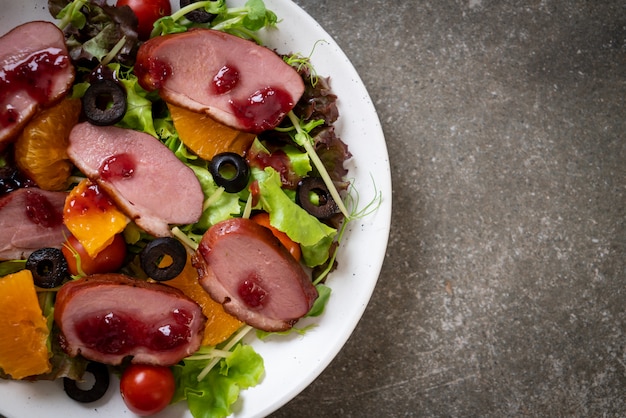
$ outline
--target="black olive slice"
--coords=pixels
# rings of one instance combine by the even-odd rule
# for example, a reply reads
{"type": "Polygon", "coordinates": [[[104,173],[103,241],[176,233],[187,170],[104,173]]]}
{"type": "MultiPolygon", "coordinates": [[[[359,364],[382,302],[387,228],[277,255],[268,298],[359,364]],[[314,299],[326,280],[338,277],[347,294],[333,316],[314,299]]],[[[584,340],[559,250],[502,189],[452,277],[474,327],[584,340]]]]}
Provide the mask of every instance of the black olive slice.
{"type": "MultiPolygon", "coordinates": [[[[33,182],[21,171],[17,167],[13,165],[15,163],[8,163],[10,164],[0,168],[0,196],[23,187],[28,187],[29,185],[33,185],[33,182]]],[[[5,156],[1,156],[0,158],[5,158],[5,156]]]]}
{"type": "Polygon", "coordinates": [[[319,219],[327,219],[338,212],[338,207],[330,193],[322,178],[316,177],[306,177],[299,182],[296,197],[296,202],[309,213],[319,219]],[[312,201],[312,197],[316,198],[317,202],[312,201]]]}
{"type": "Polygon", "coordinates": [[[245,159],[241,156],[235,153],[229,152],[226,152],[215,155],[209,164],[209,170],[216,184],[224,188],[226,192],[232,193],[236,193],[242,190],[247,186],[250,172],[249,167],[245,159]]]}
{"type": "Polygon", "coordinates": [[[35,285],[42,288],[53,288],[61,285],[65,280],[70,278],[69,270],[67,262],[61,250],[56,248],[42,248],[31,253],[26,262],[25,267],[31,271],[35,285]]]}
{"type": "Polygon", "coordinates": [[[167,237],[161,237],[150,242],[142,251],[140,255],[140,264],[145,273],[151,278],[157,281],[165,281],[173,279],[181,273],[187,261],[187,253],[183,244],[175,238],[167,237]],[[165,256],[169,256],[172,260],[167,266],[158,267],[165,256]]]}
{"type": "Polygon", "coordinates": [[[86,372],[91,373],[94,378],[94,383],[91,388],[84,390],[78,387],[77,383],[75,380],[65,377],[63,381],[65,393],[74,400],[83,403],[88,403],[93,402],[103,397],[109,387],[110,379],[109,372],[107,366],[101,363],[89,362],[86,368],[86,372]]]}
{"type": "MultiPolygon", "coordinates": [[[[208,12],[201,8],[192,11],[184,15],[189,20],[196,23],[208,23],[212,21],[217,15],[208,12]]],[[[182,8],[192,3],[194,3],[202,0],[180,0],[179,4],[181,9],[182,8]]]]}
{"type": "Polygon", "coordinates": [[[101,126],[113,125],[123,119],[127,106],[126,93],[123,87],[114,81],[107,79],[94,81],[86,91],[82,99],[83,111],[87,120],[94,125],[101,126]]]}

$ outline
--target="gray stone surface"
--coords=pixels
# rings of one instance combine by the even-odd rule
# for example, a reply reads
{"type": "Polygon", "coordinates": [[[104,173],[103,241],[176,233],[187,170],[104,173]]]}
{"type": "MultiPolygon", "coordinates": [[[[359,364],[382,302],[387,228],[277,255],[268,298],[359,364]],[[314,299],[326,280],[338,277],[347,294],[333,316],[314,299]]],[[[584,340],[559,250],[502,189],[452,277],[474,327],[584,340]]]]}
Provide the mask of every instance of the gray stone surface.
{"type": "Polygon", "coordinates": [[[626,100],[626,3],[622,1],[500,0],[373,0],[295,0],[333,36],[358,69],[377,107],[387,140],[394,183],[392,229],[386,258],[376,291],[358,327],[340,354],[314,383],[273,417],[501,416],[624,416],[626,412],[626,100]]]}

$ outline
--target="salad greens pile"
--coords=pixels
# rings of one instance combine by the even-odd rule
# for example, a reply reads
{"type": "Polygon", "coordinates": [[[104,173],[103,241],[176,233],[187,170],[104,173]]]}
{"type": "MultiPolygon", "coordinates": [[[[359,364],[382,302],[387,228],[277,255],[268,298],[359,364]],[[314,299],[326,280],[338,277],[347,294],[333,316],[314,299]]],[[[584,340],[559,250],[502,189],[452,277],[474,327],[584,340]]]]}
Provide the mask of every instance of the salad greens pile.
{"type": "Polygon", "coordinates": [[[155,22],[151,37],[172,33],[183,32],[194,27],[207,27],[225,32],[247,39],[253,39],[258,43],[262,43],[256,34],[258,30],[268,27],[273,27],[277,22],[277,15],[266,8],[263,0],[248,0],[243,7],[228,8],[224,0],[207,0],[194,2],[169,15],[162,18],[155,22]],[[217,16],[208,24],[200,24],[184,19],[185,15],[192,11],[201,9],[217,16]]]}
{"type": "MultiPolygon", "coordinates": [[[[295,175],[286,189],[278,172],[271,167],[257,167],[252,170],[253,181],[259,183],[260,201],[246,210],[265,210],[270,214],[271,224],[301,245],[304,262],[309,268],[319,266],[328,261],[337,229],[319,221],[295,203],[295,187],[297,180],[316,172],[324,179],[345,217],[350,217],[338,191],[347,189],[348,183],[343,180],[347,172],[342,163],[351,156],[345,144],[336,136],[332,125],[338,116],[335,104],[336,97],[330,91],[327,80],[313,75],[310,62],[300,57],[287,56],[285,62],[295,61],[305,81],[306,91],[296,111],[289,114],[289,119],[275,132],[265,133],[252,145],[251,154],[270,154],[267,143],[274,152],[278,149],[287,155],[290,163],[289,172],[295,175]]],[[[207,199],[202,217],[197,223],[180,228],[193,247],[210,226],[222,220],[243,215],[251,193],[246,189],[237,194],[226,193],[215,184],[208,170],[208,162],[200,159],[189,151],[179,138],[169,113],[156,92],[149,93],[142,89],[130,66],[124,64],[130,57],[121,55],[130,39],[136,39],[117,8],[108,6],[100,0],[94,0],[85,7],[86,0],[49,0],[51,13],[60,8],[57,17],[62,18],[61,23],[69,22],[66,31],[69,43],[86,38],[95,31],[107,28],[119,37],[90,38],[81,44],[75,60],[79,76],[71,95],[81,97],[89,85],[88,75],[114,50],[117,55],[107,67],[124,86],[127,92],[128,109],[119,126],[146,132],[159,139],[173,151],[175,155],[195,171],[207,199]],[[124,37],[126,41],[124,48],[113,50],[124,37]],[[94,52],[93,43],[99,45],[94,52]]],[[[215,28],[249,38],[262,27],[273,27],[277,20],[275,14],[265,8],[262,0],[249,0],[244,7],[227,8],[223,0],[194,2],[170,16],[159,19],[153,26],[159,35],[178,32],[199,26],[215,28]],[[218,15],[211,23],[199,24],[185,20],[184,14],[199,7],[218,15]]]]}
{"type": "MultiPolygon", "coordinates": [[[[121,41],[121,45],[114,55],[114,61],[131,65],[138,46],[137,20],[130,8],[110,6],[106,0],[48,0],[49,12],[60,21],[58,25],[66,34],[69,53],[74,62],[95,59],[100,62],[121,41]]],[[[243,7],[228,7],[225,0],[211,0],[192,3],[168,16],[163,17],[155,22],[151,37],[174,33],[184,32],[195,27],[212,28],[261,43],[256,33],[263,28],[275,27],[277,21],[277,15],[266,8],[263,0],[248,0],[243,7]],[[186,14],[199,8],[217,16],[210,23],[202,24],[185,19],[186,14]]]]}
{"type": "MultiPolygon", "coordinates": [[[[302,248],[302,262],[310,268],[319,296],[308,316],[316,316],[322,313],[332,290],[324,284],[327,274],[336,266],[336,250],[349,220],[368,214],[370,209],[351,213],[346,206],[358,207],[348,192],[349,205],[345,205],[342,197],[349,189],[343,162],[352,157],[346,144],[336,135],[333,124],[338,118],[335,95],[331,91],[328,79],[317,75],[308,58],[295,53],[282,58],[300,73],[305,83],[305,92],[295,108],[276,129],[258,135],[247,154],[251,169],[251,181],[257,188],[256,194],[247,188],[238,193],[227,193],[215,183],[208,169],[208,163],[188,150],[179,137],[167,106],[155,91],[150,93],[142,88],[133,72],[134,57],[140,44],[136,30],[137,20],[129,8],[119,8],[107,5],[106,0],[48,0],[49,9],[66,35],[66,42],[77,73],[71,96],[81,97],[89,86],[91,74],[97,71],[111,73],[124,87],[127,94],[127,112],[118,126],[145,132],[160,140],[183,162],[193,170],[200,182],[205,198],[203,213],[198,222],[173,228],[172,233],[192,248],[196,248],[203,234],[214,224],[233,217],[248,217],[255,209],[269,212],[271,225],[285,233],[302,248]],[[323,223],[296,204],[295,189],[300,179],[313,175],[323,178],[341,212],[323,223]],[[287,166],[286,172],[263,162],[273,155],[280,155],[287,166]]],[[[241,390],[258,384],[264,373],[263,359],[251,347],[240,342],[252,327],[245,326],[229,339],[215,347],[204,347],[172,368],[176,379],[177,387],[173,402],[186,400],[194,417],[215,417],[228,415],[241,390]]],[[[193,3],[155,22],[152,36],[181,32],[197,27],[217,29],[260,43],[259,29],[274,27],[278,21],[276,14],[266,8],[262,0],[248,0],[243,7],[227,7],[225,0],[207,0],[193,3]],[[184,15],[195,9],[202,9],[217,16],[211,22],[201,24],[188,21],[184,15]]],[[[54,308],[51,292],[44,292],[40,303],[52,329],[50,350],[53,354],[54,371],[41,379],[51,379],[65,376],[75,379],[81,376],[85,368],[84,360],[68,358],[54,341],[55,330],[52,319],[54,308]]],[[[125,232],[125,241],[141,247],[145,235],[131,225],[125,232]]],[[[0,262],[0,271],[3,275],[24,267],[22,261],[0,262]]],[[[257,337],[264,338],[269,334],[257,330],[257,337]]],[[[306,329],[294,328],[290,332],[304,333],[306,329]]],[[[135,272],[132,265],[125,267],[131,275],[135,272]]]]}
{"type": "Polygon", "coordinates": [[[57,25],[66,34],[66,43],[70,57],[74,63],[99,62],[111,52],[121,40],[122,45],[116,48],[114,56],[108,59],[131,66],[138,48],[137,18],[129,8],[119,8],[107,5],[106,0],[76,0],[69,2],[65,0],[48,0],[48,7],[52,16],[60,20],[57,25]]]}
{"type": "MultiPolygon", "coordinates": [[[[176,378],[176,391],[171,403],[186,400],[191,413],[195,417],[223,417],[231,414],[231,406],[238,398],[240,390],[255,386],[260,380],[264,372],[263,360],[250,345],[234,344],[232,342],[220,350],[213,347],[202,347],[195,353],[173,367],[173,371],[176,378]],[[219,368],[213,366],[217,366],[219,361],[219,368]]],[[[244,329],[234,336],[233,341],[237,340],[239,335],[247,332],[249,327],[244,327],[244,329]]]]}

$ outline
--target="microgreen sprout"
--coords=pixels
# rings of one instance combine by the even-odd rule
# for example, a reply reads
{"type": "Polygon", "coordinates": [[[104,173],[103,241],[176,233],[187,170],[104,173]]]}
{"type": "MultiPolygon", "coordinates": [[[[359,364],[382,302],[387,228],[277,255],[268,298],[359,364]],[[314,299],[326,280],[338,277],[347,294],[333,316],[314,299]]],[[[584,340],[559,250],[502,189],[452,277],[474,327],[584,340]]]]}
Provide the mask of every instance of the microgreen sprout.
{"type": "Polygon", "coordinates": [[[317,154],[313,146],[313,138],[309,135],[310,130],[304,129],[298,117],[294,113],[293,111],[289,111],[288,116],[296,131],[296,133],[293,138],[296,143],[304,148],[315,167],[318,171],[336,204],[346,219],[350,220],[350,215],[345,205],[326,168],[317,154]]]}
{"type": "Polygon", "coordinates": [[[71,25],[79,29],[81,29],[85,26],[86,22],[86,17],[81,11],[82,7],[88,3],[88,0],[74,0],[61,10],[56,17],[58,19],[62,19],[58,22],[57,26],[62,30],[66,29],[67,26],[71,25]]]}
{"type": "Polygon", "coordinates": [[[106,65],[113,60],[123,47],[125,45],[126,41],[126,36],[124,35],[114,46],[109,52],[101,61],[101,65],[106,65]]]}
{"type": "Polygon", "coordinates": [[[224,187],[219,186],[216,191],[207,198],[204,202],[202,210],[203,212],[208,209],[211,205],[218,201],[224,192],[225,191],[224,187]]]}
{"type": "Polygon", "coordinates": [[[212,29],[229,31],[230,29],[243,30],[245,34],[251,31],[256,31],[266,26],[270,27],[275,26],[278,17],[271,11],[266,9],[262,0],[248,0],[243,7],[228,8],[221,21],[219,15],[212,29]]]}
{"type": "Polygon", "coordinates": [[[206,1],[202,1],[192,2],[186,6],[181,8],[170,16],[173,21],[177,21],[183,18],[187,14],[195,10],[202,9],[208,13],[214,14],[218,14],[225,11],[225,1],[221,0],[213,1],[208,0],[206,1]]]}
{"type": "Polygon", "coordinates": [[[154,22],[152,31],[150,35],[151,38],[170,33],[174,33],[185,32],[192,23],[186,20],[182,24],[181,21],[187,13],[200,9],[212,14],[217,14],[225,12],[226,9],[225,0],[210,1],[202,1],[192,2],[186,6],[181,8],[177,11],[168,16],[163,17],[154,22]]]}
{"type": "Polygon", "coordinates": [[[242,215],[242,218],[246,218],[246,219],[250,218],[250,217],[252,210],[252,206],[253,196],[251,192],[248,196],[242,215]]]}
{"type": "MultiPolygon", "coordinates": [[[[253,329],[250,325],[245,325],[234,335],[231,338],[221,349],[217,350],[211,350],[211,354],[216,353],[212,356],[213,358],[201,372],[197,376],[198,381],[203,380],[214,366],[218,364],[221,359],[226,357],[230,354],[230,350],[253,329]]],[[[193,355],[191,357],[193,360],[193,355]]],[[[206,357],[203,359],[207,359],[206,357]]]]}
{"type": "Polygon", "coordinates": [[[194,251],[196,251],[198,247],[198,244],[193,240],[178,227],[173,227],[171,230],[173,236],[180,240],[182,243],[190,248],[194,251]]]}
{"type": "Polygon", "coordinates": [[[86,275],[82,268],[81,257],[77,250],[71,245],[66,241],[63,245],[64,247],[68,249],[74,258],[75,260],[76,265],[77,275],[71,275],[72,279],[76,280],[86,275]]]}
{"type": "Polygon", "coordinates": [[[360,219],[368,216],[376,211],[382,203],[382,193],[376,186],[375,180],[370,172],[370,178],[371,176],[374,189],[374,196],[371,201],[366,204],[362,209],[358,209],[360,197],[358,190],[354,186],[352,181],[351,183],[350,189],[346,197],[346,201],[352,210],[351,215],[351,219],[360,219]]]}
{"type": "Polygon", "coordinates": [[[220,350],[213,346],[201,346],[200,349],[184,360],[187,361],[198,361],[211,360],[217,358],[225,358],[232,354],[230,351],[220,350]]]}
{"type": "Polygon", "coordinates": [[[313,54],[315,49],[318,44],[327,41],[321,40],[317,40],[308,56],[303,56],[302,54],[298,53],[283,57],[284,62],[293,67],[299,72],[301,72],[305,68],[309,71],[311,84],[314,88],[316,86],[318,79],[318,75],[314,67],[311,62],[311,58],[313,54]]]}
{"type": "MultiPolygon", "coordinates": [[[[356,219],[360,219],[368,216],[377,210],[382,203],[382,192],[378,190],[372,177],[372,179],[374,186],[374,196],[371,201],[366,204],[362,209],[358,209],[359,201],[359,197],[358,190],[353,186],[353,182],[350,182],[351,186],[348,194],[346,198],[346,201],[351,208],[350,216],[345,219],[338,231],[336,240],[339,245],[350,221],[356,219]]],[[[337,250],[332,255],[325,270],[320,273],[313,281],[314,286],[318,284],[330,273],[337,255],[337,250]]]]}
{"type": "Polygon", "coordinates": [[[161,18],[155,22],[151,33],[151,37],[172,33],[183,32],[192,27],[203,27],[226,32],[261,43],[255,32],[265,27],[272,27],[276,25],[277,19],[275,13],[267,9],[262,0],[248,0],[244,6],[228,8],[224,0],[204,1],[193,2],[170,15],[161,18]],[[217,16],[211,22],[204,24],[193,23],[184,18],[186,14],[200,9],[217,16]]]}

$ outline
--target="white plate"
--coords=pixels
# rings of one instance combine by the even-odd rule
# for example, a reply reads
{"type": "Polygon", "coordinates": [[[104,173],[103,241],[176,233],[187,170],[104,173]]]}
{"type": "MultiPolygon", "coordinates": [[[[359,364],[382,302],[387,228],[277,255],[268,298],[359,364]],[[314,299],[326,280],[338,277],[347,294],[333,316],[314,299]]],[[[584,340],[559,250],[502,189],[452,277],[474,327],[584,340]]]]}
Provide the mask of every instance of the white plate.
{"type": "MultiPolygon", "coordinates": [[[[373,199],[377,191],[382,193],[382,202],[375,213],[352,222],[338,255],[339,267],[327,281],[333,292],[324,315],[314,320],[319,325],[302,336],[273,337],[261,342],[252,338],[248,340],[264,358],[266,373],[259,386],[243,391],[234,409],[234,417],[263,417],[276,410],[293,398],[314,380],[334,358],[355,328],[370,298],[378,278],[386,249],[391,219],[391,178],[386,145],[378,117],[370,98],[359,76],[345,55],[329,35],[305,12],[292,2],[283,0],[265,0],[267,7],[276,12],[281,21],[277,29],[263,35],[267,45],[282,53],[298,52],[307,56],[316,46],[311,59],[319,75],[330,75],[332,88],[339,98],[340,119],[337,123],[338,134],[348,144],[353,156],[349,163],[350,176],[359,192],[361,206],[373,199]]],[[[61,382],[16,382],[0,380],[0,413],[10,418],[34,417],[38,416],[72,418],[133,416],[126,409],[118,393],[117,381],[113,381],[105,397],[95,403],[83,405],[70,400],[63,391],[61,382]]],[[[1,0],[0,33],[4,33],[21,23],[39,19],[50,20],[45,0],[27,1],[1,0]]],[[[191,416],[183,402],[165,409],[158,417],[176,417],[191,416]]],[[[239,4],[245,1],[233,1],[228,4],[239,4]]]]}

